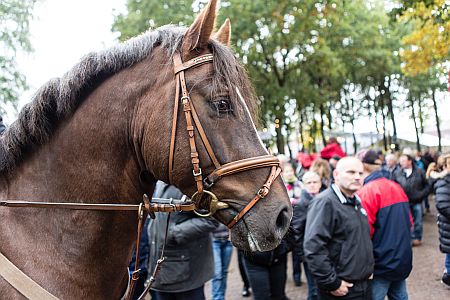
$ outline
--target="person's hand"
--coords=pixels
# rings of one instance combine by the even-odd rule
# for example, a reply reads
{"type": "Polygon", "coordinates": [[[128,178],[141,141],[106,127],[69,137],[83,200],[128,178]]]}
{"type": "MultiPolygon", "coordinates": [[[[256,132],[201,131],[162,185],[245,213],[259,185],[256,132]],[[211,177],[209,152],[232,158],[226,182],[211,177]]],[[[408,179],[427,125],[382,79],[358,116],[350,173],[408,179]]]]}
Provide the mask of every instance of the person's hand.
{"type": "Polygon", "coordinates": [[[353,286],[353,283],[345,282],[347,281],[342,280],[341,283],[340,287],[336,290],[331,292],[332,295],[335,296],[340,297],[345,296],[348,292],[348,288],[349,288],[353,286]]]}

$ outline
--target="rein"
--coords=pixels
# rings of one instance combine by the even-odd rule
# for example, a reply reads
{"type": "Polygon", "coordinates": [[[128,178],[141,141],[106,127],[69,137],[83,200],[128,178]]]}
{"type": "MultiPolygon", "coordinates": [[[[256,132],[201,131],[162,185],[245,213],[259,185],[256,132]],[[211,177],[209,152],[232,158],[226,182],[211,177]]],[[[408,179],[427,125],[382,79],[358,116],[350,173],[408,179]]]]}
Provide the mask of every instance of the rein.
{"type": "MultiPolygon", "coordinates": [[[[208,190],[223,177],[254,169],[271,167],[270,173],[265,182],[248,204],[226,225],[231,229],[253,208],[255,204],[266,196],[270,191],[271,186],[275,180],[281,173],[280,162],[276,157],[269,155],[258,156],[235,161],[221,165],[216,157],[198,117],[193,103],[187,90],[184,71],[213,61],[213,55],[209,54],[200,56],[183,63],[180,55],[177,51],[173,57],[176,87],[169,153],[168,172],[169,182],[173,185],[173,167],[175,148],[176,127],[178,118],[179,102],[181,102],[186,121],[186,128],[189,136],[190,154],[194,179],[197,190],[191,197],[189,201],[169,199],[154,198],[150,201],[148,197],[144,194],[142,203],[138,205],[122,204],[80,203],[18,201],[0,200],[0,207],[10,207],[47,208],[81,210],[110,211],[138,211],[138,218],[135,269],[132,273],[131,282],[128,287],[126,294],[122,299],[131,299],[136,284],[139,278],[139,257],[140,239],[144,222],[147,216],[155,217],[154,212],[194,211],[198,215],[204,217],[211,216],[219,210],[229,208],[227,203],[219,201],[216,195],[208,190]],[[203,176],[194,135],[196,128],[211,160],[216,169],[204,178],[203,176]],[[204,194],[210,196],[209,213],[202,214],[196,210],[196,206],[204,194]]],[[[5,257],[0,252],[0,276],[7,280],[16,290],[29,299],[58,299],[49,293],[17,268],[5,257]]],[[[164,247],[160,258],[150,279],[150,283],[138,299],[142,299],[150,289],[152,285],[164,259],[164,247]]],[[[165,240],[167,240],[167,226],[165,240]]]]}

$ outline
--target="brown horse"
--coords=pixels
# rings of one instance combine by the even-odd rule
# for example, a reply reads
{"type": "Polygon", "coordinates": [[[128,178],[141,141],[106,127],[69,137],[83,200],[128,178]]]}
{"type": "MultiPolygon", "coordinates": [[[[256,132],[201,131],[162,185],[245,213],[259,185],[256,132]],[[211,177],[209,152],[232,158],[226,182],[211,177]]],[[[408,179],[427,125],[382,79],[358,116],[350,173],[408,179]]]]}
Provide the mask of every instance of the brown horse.
{"type": "MultiPolygon", "coordinates": [[[[172,58],[175,53],[180,53],[183,61],[208,53],[215,55],[212,62],[185,71],[187,87],[207,136],[220,162],[224,163],[267,154],[257,134],[251,116],[255,106],[254,96],[246,74],[228,47],[230,30],[228,21],[213,35],[216,1],[212,0],[188,29],[166,25],[106,51],[90,54],[61,78],[51,80],[36,93],[31,103],[24,107],[18,118],[0,139],[0,199],[57,202],[112,203],[139,204],[143,193],[152,194],[156,180],[168,181],[168,157],[176,86],[172,58]],[[239,96],[236,87],[240,90],[245,102],[239,96]]],[[[111,212],[50,209],[0,207],[0,252],[37,283],[54,295],[62,299],[117,299],[123,294],[128,278],[127,268],[133,249],[137,221],[135,212],[111,212]]],[[[250,212],[233,227],[231,234],[234,245],[245,250],[268,250],[277,246],[287,230],[292,212],[283,182],[277,177],[269,194],[255,205],[250,212]]],[[[266,167],[245,171],[225,177],[211,189],[222,200],[231,207],[217,212],[214,217],[226,224],[242,209],[266,180],[271,169],[266,167]]],[[[183,114],[179,114],[176,135],[173,183],[189,196],[196,190],[193,179],[189,143],[183,114]]],[[[202,171],[207,174],[215,169],[196,132],[196,138],[202,171]]],[[[0,299],[23,299],[22,295],[0,277],[0,299]]]]}

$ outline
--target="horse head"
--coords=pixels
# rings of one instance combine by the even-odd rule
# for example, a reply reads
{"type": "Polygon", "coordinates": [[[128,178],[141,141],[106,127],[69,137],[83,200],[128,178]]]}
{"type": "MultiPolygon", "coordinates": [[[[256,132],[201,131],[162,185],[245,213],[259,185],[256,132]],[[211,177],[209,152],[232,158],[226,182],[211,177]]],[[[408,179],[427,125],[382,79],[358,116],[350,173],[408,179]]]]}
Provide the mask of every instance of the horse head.
{"type": "MultiPolygon", "coordinates": [[[[216,1],[212,0],[201,12],[190,27],[184,32],[173,52],[169,53],[171,60],[167,61],[167,53],[162,49],[156,49],[150,59],[161,67],[151,88],[138,100],[132,124],[133,143],[137,146],[137,154],[142,157],[144,166],[155,178],[174,184],[186,195],[191,196],[197,191],[201,194],[204,190],[205,178],[223,165],[233,162],[260,157],[267,159],[268,154],[257,133],[254,123],[256,102],[254,93],[246,73],[230,49],[230,21],[226,20],[218,31],[214,32],[216,13],[216,1]]],[[[271,164],[256,168],[248,167],[224,177],[203,194],[216,196],[224,206],[212,215],[224,224],[229,224],[247,205],[268,180],[274,181],[272,186],[241,220],[234,222],[231,231],[232,242],[239,248],[255,251],[269,250],[277,246],[287,231],[292,213],[288,197],[281,178],[274,176],[274,169],[271,164]]],[[[198,207],[208,208],[209,202],[205,197],[194,197],[198,207]]]]}

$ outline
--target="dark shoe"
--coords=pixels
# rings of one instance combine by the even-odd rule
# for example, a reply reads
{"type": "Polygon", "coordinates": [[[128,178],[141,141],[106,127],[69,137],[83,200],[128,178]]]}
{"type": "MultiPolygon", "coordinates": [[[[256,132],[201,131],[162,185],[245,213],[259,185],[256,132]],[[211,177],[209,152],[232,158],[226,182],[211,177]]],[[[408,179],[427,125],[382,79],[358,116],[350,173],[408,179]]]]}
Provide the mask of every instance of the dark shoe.
{"type": "Polygon", "coordinates": [[[442,283],[443,283],[449,287],[450,287],[450,275],[445,272],[444,273],[442,277],[442,283]]]}
{"type": "Polygon", "coordinates": [[[414,247],[418,246],[421,246],[422,243],[421,240],[414,239],[413,241],[412,239],[412,246],[414,247]]]}
{"type": "Polygon", "coordinates": [[[248,287],[244,287],[242,290],[242,296],[245,297],[250,297],[251,293],[250,289],[248,287]]]}
{"type": "Polygon", "coordinates": [[[296,287],[297,286],[299,287],[302,286],[302,282],[300,281],[294,281],[296,287]]]}

